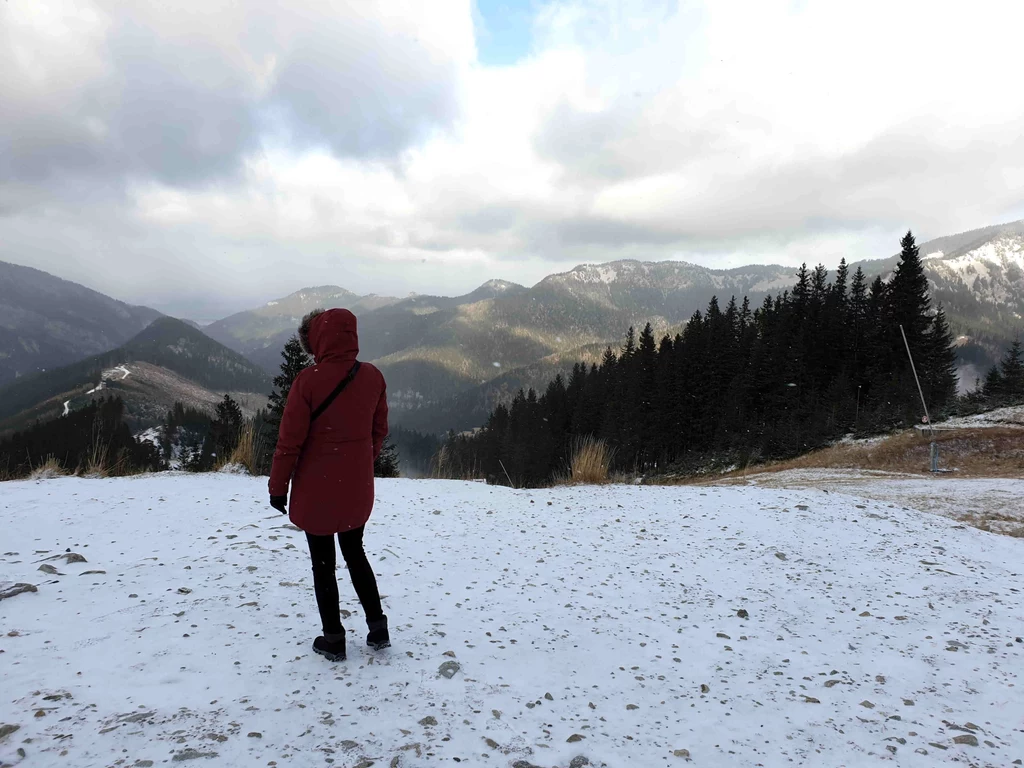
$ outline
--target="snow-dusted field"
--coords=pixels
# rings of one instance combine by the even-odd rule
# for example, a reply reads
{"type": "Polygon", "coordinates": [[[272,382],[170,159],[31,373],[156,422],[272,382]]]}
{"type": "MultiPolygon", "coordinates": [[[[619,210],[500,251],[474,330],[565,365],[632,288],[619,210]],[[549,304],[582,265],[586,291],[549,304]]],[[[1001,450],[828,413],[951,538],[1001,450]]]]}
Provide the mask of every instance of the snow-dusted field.
{"type": "Polygon", "coordinates": [[[265,480],[226,475],[166,475],[122,480],[67,479],[4,484],[0,496],[0,579],[39,587],[0,602],[0,762],[32,766],[148,766],[190,761],[223,766],[313,766],[540,765],[647,766],[930,766],[951,764],[1007,768],[1024,755],[1024,541],[974,530],[941,517],[825,491],[761,488],[617,487],[516,491],[475,484],[428,481],[384,481],[366,539],[393,625],[394,648],[376,657],[362,645],[365,627],[344,571],[340,571],[351,645],[349,662],[333,666],[309,650],[318,623],[302,536],[265,505],[265,480]],[[440,665],[455,660],[462,668],[451,680],[438,676],[440,665]],[[88,562],[48,559],[71,550],[88,562]]]}
{"type": "Polygon", "coordinates": [[[853,494],[878,501],[945,516],[960,522],[975,523],[985,521],[996,531],[1013,530],[1024,524],[1024,479],[1000,478],[959,478],[946,475],[918,475],[873,470],[822,468],[755,473],[722,481],[727,484],[794,490],[815,490],[853,494]]]}

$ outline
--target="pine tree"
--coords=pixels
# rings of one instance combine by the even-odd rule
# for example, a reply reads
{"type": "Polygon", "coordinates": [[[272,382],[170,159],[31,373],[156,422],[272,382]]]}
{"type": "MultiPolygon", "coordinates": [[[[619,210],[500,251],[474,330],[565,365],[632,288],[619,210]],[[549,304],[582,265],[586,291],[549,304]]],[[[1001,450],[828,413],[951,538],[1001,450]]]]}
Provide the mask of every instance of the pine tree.
{"type": "Polygon", "coordinates": [[[937,411],[955,398],[957,389],[956,356],[952,335],[943,310],[940,304],[932,321],[926,340],[922,374],[925,395],[930,406],[934,405],[937,411]]]}
{"type": "Polygon", "coordinates": [[[828,274],[827,270],[823,265],[819,264],[814,270],[811,276],[811,302],[816,307],[823,307],[829,291],[828,274]]]}
{"type": "Polygon", "coordinates": [[[845,258],[842,258],[838,267],[835,280],[831,292],[836,306],[841,310],[845,310],[847,302],[848,286],[848,266],[845,258]]]}
{"type": "Polygon", "coordinates": [[[393,443],[390,436],[386,437],[381,451],[374,464],[374,476],[380,478],[396,478],[400,476],[400,460],[397,448],[393,443]]]}
{"type": "Polygon", "coordinates": [[[984,397],[994,400],[1001,400],[1004,395],[1004,385],[1002,376],[1000,372],[999,366],[994,365],[988,371],[986,375],[982,390],[984,397]]]}
{"type": "Polygon", "coordinates": [[[1024,354],[1019,337],[1013,342],[1000,363],[1000,373],[1002,396],[1013,402],[1024,399],[1024,354]]]}
{"type": "Polygon", "coordinates": [[[805,317],[811,294],[811,278],[806,263],[803,263],[797,273],[797,282],[792,291],[792,301],[799,318],[805,317]]]}
{"type": "Polygon", "coordinates": [[[276,431],[280,424],[289,392],[292,385],[298,374],[310,364],[309,356],[305,353],[297,336],[292,336],[285,345],[281,353],[283,360],[280,366],[280,372],[273,380],[274,391],[269,395],[268,422],[273,428],[273,441],[276,445],[276,431]]]}
{"type": "Polygon", "coordinates": [[[851,363],[853,380],[859,385],[863,385],[864,381],[865,362],[865,353],[867,341],[867,324],[869,304],[866,278],[859,265],[852,280],[849,301],[846,314],[846,323],[849,328],[849,342],[852,359],[851,363]]]}
{"type": "Polygon", "coordinates": [[[223,400],[216,407],[216,415],[211,429],[210,438],[211,447],[214,455],[222,462],[227,460],[237,445],[241,431],[243,417],[240,407],[229,395],[225,395],[223,400]]]}
{"type": "Polygon", "coordinates": [[[912,352],[916,353],[923,348],[931,323],[931,303],[928,290],[928,282],[913,234],[909,230],[900,242],[902,249],[899,262],[887,290],[888,314],[893,324],[893,344],[897,347],[903,345],[898,326],[902,325],[912,352]]]}

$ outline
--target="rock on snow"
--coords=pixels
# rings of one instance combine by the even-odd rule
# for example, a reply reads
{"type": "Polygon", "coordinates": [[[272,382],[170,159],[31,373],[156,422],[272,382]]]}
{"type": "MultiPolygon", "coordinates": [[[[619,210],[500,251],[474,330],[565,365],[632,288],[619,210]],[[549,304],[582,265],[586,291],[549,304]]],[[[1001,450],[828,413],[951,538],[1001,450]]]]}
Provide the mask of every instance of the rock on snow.
{"type": "Polygon", "coordinates": [[[433,765],[585,765],[819,766],[876,764],[1008,766],[1024,755],[1022,608],[1024,542],[971,529],[944,518],[840,494],[763,488],[611,487],[518,491],[472,483],[384,480],[366,539],[392,625],[393,649],[376,655],[362,644],[365,625],[343,568],[338,571],[350,638],[349,662],[331,665],[312,653],[310,644],[319,629],[303,537],[265,504],[265,481],[237,475],[162,475],[128,479],[4,483],[0,509],[2,578],[39,587],[3,600],[1,614],[0,764],[84,766],[167,764],[185,760],[214,765],[433,765]],[[87,556],[89,566],[70,559],[62,575],[40,574],[39,562],[70,550],[87,556]]]}

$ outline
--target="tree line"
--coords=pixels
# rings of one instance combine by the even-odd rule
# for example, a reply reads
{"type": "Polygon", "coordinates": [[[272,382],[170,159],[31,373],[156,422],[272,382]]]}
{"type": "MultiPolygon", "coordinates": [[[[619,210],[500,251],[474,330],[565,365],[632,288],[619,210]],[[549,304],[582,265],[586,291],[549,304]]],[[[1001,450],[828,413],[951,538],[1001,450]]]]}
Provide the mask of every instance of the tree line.
{"type": "Polygon", "coordinates": [[[0,440],[0,475],[10,479],[24,478],[43,465],[68,473],[121,475],[160,470],[163,465],[158,449],[150,443],[136,439],[125,420],[125,405],[119,397],[97,399],[61,418],[40,422],[0,440]]]}
{"type": "Polygon", "coordinates": [[[882,433],[921,420],[922,402],[906,349],[912,352],[923,396],[934,419],[956,400],[955,354],[951,332],[941,307],[933,309],[920,257],[912,232],[901,240],[901,258],[890,280],[868,280],[859,268],[851,277],[844,260],[830,281],[827,269],[800,267],[793,287],[752,309],[747,299],[731,299],[723,309],[714,297],[704,312],[697,311],[677,334],[656,339],[649,323],[638,336],[631,327],[619,352],[608,349],[600,365],[576,365],[567,381],[558,375],[542,393],[520,391],[510,406],[497,406],[483,428],[472,435],[450,435],[444,447],[446,461],[459,474],[481,474],[493,482],[530,486],[546,484],[566,469],[574,442],[585,436],[603,440],[613,451],[613,469],[641,474],[788,458],[824,445],[848,433],[882,433]]]}
{"type": "MultiPolygon", "coordinates": [[[[210,411],[177,402],[165,415],[152,441],[135,438],[126,416],[124,403],[119,397],[99,398],[63,417],[34,423],[0,441],[0,476],[7,478],[25,477],[47,462],[64,472],[81,472],[92,466],[105,474],[129,474],[174,468],[194,472],[210,472],[233,460],[241,461],[252,474],[267,475],[270,471],[283,410],[294,379],[310,362],[295,336],[283,348],[280,374],[274,379],[268,406],[247,420],[237,402],[228,394],[210,411]],[[105,468],[98,469],[101,459],[105,468]]],[[[405,456],[405,464],[412,474],[426,474],[441,442],[435,437],[395,427],[374,466],[377,477],[398,477],[400,473],[400,450],[405,456]]]]}

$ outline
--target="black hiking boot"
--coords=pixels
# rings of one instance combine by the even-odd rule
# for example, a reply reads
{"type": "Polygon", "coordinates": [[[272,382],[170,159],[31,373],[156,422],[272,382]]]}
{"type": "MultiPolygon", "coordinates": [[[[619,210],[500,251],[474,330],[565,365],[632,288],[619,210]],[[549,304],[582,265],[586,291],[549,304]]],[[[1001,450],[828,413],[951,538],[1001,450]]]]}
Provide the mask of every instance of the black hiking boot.
{"type": "Polygon", "coordinates": [[[369,631],[367,637],[367,645],[376,650],[382,650],[391,647],[387,617],[383,616],[381,619],[367,622],[369,631]]]}
{"type": "Polygon", "coordinates": [[[338,662],[346,660],[346,647],[344,629],[341,634],[335,635],[320,636],[316,638],[313,644],[313,648],[316,653],[324,657],[331,662],[338,662]]]}

